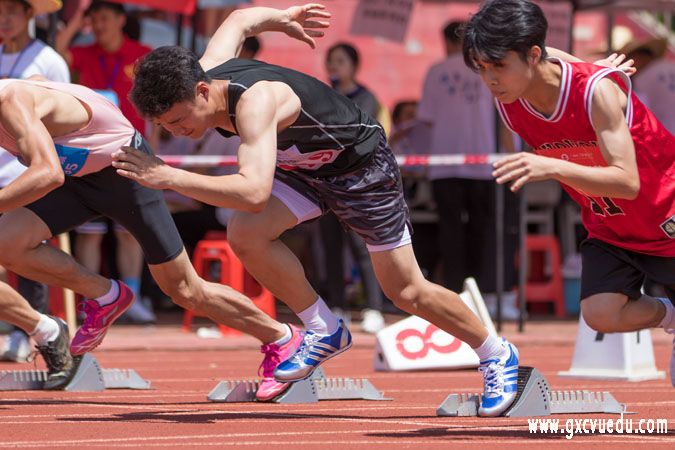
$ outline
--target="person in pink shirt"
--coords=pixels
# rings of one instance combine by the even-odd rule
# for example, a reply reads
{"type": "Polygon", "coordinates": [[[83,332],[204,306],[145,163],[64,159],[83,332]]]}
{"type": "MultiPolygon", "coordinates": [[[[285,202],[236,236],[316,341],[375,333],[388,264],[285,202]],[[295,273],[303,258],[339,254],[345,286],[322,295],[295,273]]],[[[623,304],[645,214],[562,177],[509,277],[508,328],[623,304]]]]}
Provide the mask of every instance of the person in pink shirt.
{"type": "MultiPolygon", "coordinates": [[[[160,191],[148,188],[119,174],[112,166],[112,154],[124,146],[130,146],[145,154],[153,154],[145,141],[118,109],[103,96],[86,87],[32,78],[28,80],[0,80],[0,145],[15,155],[27,165],[27,170],[0,192],[0,263],[14,272],[41,282],[71,289],[87,299],[84,303],[85,320],[70,345],[71,355],[81,355],[96,348],[102,341],[109,327],[132,303],[134,295],[124,283],[105,278],[86,269],[65,253],[43,244],[44,240],[99,216],[111,218],[125,227],[140,243],[153,276],[162,290],[181,306],[208,317],[218,323],[246,332],[260,339],[265,356],[261,366],[264,377],[257,395],[259,400],[270,400],[282,392],[291,384],[275,381],[272,374],[278,363],[294,353],[303,339],[298,328],[278,323],[258,309],[247,297],[227,286],[203,281],[194,270],[160,191]]],[[[74,374],[79,358],[73,360],[68,352],[68,331],[65,324],[38,313],[15,291],[5,283],[0,283],[0,318],[21,328],[46,346],[43,355],[48,363],[49,375],[47,386],[54,389],[65,387],[74,374]]],[[[302,23],[286,20],[282,23],[262,17],[253,11],[239,16],[242,22],[265,29],[283,31],[295,36],[302,23]]],[[[300,37],[309,39],[303,30],[300,37]]]]}

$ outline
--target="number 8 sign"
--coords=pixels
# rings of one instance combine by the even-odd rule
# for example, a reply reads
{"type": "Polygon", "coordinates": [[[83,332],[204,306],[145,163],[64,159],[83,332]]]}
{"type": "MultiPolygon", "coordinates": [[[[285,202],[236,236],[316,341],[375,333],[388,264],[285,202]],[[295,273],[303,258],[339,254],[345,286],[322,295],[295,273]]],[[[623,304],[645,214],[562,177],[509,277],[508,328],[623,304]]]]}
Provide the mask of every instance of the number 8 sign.
{"type": "Polygon", "coordinates": [[[376,351],[374,362],[376,370],[392,371],[405,370],[411,370],[463,368],[477,367],[479,363],[478,358],[473,350],[466,344],[457,338],[446,333],[423,319],[413,316],[391,325],[378,333],[376,351]]]}
{"type": "Polygon", "coordinates": [[[400,354],[406,358],[412,360],[425,358],[431,349],[439,353],[446,354],[454,352],[460,348],[462,341],[453,336],[449,336],[452,340],[448,345],[439,345],[433,342],[433,336],[436,331],[443,333],[439,328],[430,323],[423,333],[416,329],[407,329],[400,331],[396,337],[396,346],[400,354]],[[418,350],[407,350],[405,342],[411,339],[415,340],[417,339],[421,340],[423,344],[422,348],[418,350]]]}

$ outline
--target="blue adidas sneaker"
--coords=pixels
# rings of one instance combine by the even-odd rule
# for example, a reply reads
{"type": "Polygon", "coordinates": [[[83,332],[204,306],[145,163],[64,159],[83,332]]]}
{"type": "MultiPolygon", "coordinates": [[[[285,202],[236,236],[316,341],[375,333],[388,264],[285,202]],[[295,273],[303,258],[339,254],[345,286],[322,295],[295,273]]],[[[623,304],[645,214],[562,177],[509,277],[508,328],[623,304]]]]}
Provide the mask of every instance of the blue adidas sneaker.
{"type": "Polygon", "coordinates": [[[350,333],[341,318],[338,323],[338,328],[333,334],[327,335],[318,334],[312,331],[307,331],[302,342],[294,354],[289,358],[278,365],[274,371],[275,379],[280,382],[293,382],[302,380],[310,377],[315,369],[323,362],[349,349],[352,345],[352,339],[350,333]]]}
{"type": "Polygon", "coordinates": [[[504,339],[504,343],[506,347],[506,351],[504,356],[500,358],[492,358],[481,362],[479,368],[484,378],[484,392],[481,398],[481,404],[478,411],[479,415],[485,417],[492,417],[499,416],[511,406],[517,394],[517,388],[519,357],[517,348],[504,339]]]}

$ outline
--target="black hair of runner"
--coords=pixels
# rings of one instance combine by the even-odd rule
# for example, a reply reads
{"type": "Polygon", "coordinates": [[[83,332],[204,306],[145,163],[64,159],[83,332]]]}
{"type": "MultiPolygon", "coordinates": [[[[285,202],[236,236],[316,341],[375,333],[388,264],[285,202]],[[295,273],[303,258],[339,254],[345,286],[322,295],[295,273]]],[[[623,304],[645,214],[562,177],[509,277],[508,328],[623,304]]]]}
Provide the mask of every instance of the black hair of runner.
{"type": "Polygon", "coordinates": [[[201,80],[209,83],[211,79],[202,68],[195,53],[182,47],[176,46],[164,46],[156,49],[145,56],[137,65],[135,69],[134,83],[129,97],[139,113],[143,117],[152,119],[162,115],[178,103],[195,99],[195,87],[201,80]]]}
{"type": "Polygon", "coordinates": [[[542,61],[547,57],[545,41],[548,25],[547,20],[542,10],[538,5],[526,0],[492,0],[484,3],[476,14],[472,16],[467,24],[463,34],[463,54],[466,65],[473,70],[478,70],[477,61],[481,60],[490,63],[496,63],[504,59],[508,52],[513,51],[517,53],[523,61],[527,60],[528,53],[533,46],[539,46],[542,51],[542,61]]]}

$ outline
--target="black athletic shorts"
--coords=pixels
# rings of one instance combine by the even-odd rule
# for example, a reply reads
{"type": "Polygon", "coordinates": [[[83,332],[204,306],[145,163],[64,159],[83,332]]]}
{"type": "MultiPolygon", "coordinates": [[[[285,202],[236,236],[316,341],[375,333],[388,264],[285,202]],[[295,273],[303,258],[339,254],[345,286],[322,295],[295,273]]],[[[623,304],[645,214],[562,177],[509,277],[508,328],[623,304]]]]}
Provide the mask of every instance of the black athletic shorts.
{"type": "Polygon", "coordinates": [[[641,295],[641,289],[646,278],[664,286],[670,299],[675,302],[675,258],[648,255],[627,250],[617,247],[597,239],[587,239],[581,244],[582,266],[581,299],[600,293],[621,293],[632,299],[638,299],[641,295]]]}
{"type": "MultiPolygon", "coordinates": [[[[79,177],[66,176],[64,184],[40,199],[26,206],[38,216],[49,228],[53,235],[63,233],[100,216],[108,217],[121,225],[133,235],[141,245],[147,264],[160,264],[176,258],[183,249],[183,243],[166,205],[161,191],[145,187],[134,181],[118,175],[114,168],[110,166],[97,172],[79,177]]],[[[146,141],[137,131],[130,145],[148,154],[153,153],[146,141]]]]}

